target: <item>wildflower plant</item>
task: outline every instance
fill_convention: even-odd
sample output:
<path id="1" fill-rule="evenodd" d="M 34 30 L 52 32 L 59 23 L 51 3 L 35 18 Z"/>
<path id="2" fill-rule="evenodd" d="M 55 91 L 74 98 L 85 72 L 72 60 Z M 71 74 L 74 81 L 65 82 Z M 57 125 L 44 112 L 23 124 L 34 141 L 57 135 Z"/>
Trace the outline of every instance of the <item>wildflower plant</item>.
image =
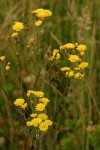
<path id="1" fill-rule="evenodd" d="M 72 43 L 68 43 L 64 45 L 61 45 L 58 50 L 56 50 L 54 49 L 52 54 L 49 58 L 50 61 L 53 62 L 51 61 L 55 61 L 59 60 L 60 61 L 59 68 L 57 69 L 61 70 L 62 74 L 66 77 L 69 78 L 82 79 L 84 76 L 85 68 L 86 70 L 88 66 L 88 62 L 85 62 L 84 59 L 85 52 L 87 49 L 86 45 L 75 43 L 76 44 Z M 65 64 L 63 67 L 63 63 L 65 59 Z"/>
<path id="2" fill-rule="evenodd" d="M 31 105 L 32 113 L 31 111 L 28 118 L 27 119 L 26 124 L 29 128 L 30 126 L 33 131 L 35 129 L 33 128 L 38 128 L 38 130 L 35 130 L 38 132 L 35 134 L 39 134 L 39 131 L 42 131 L 43 132 L 48 130 L 49 126 L 53 125 L 52 124 L 52 121 L 48 119 L 48 117 L 45 112 L 46 107 L 48 102 L 49 102 L 49 99 L 45 97 L 44 98 L 44 93 L 42 91 L 38 91 L 28 90 L 27 93 L 27 97 L 30 98 L 26 101 L 30 101 Z M 25 102 L 25 100 L 23 98 L 19 98 L 15 100 L 14 103 L 16 106 L 21 108 L 22 109 L 26 110 L 27 113 L 29 113 L 29 110 L 28 110 L 30 106 L 29 107 L 27 102 Z"/>
<path id="3" fill-rule="evenodd" d="M 55 141 L 57 136 L 60 131 L 60 118 L 64 118 L 63 112 L 65 109 L 66 104 L 70 98 L 70 90 L 74 83 L 68 85 L 65 80 L 66 78 L 70 79 L 79 80 L 84 79 L 86 70 L 90 64 L 85 60 L 85 54 L 87 50 L 87 46 L 83 44 L 75 43 L 67 43 L 64 45 L 60 45 L 60 47 L 51 51 L 51 49 L 43 48 L 41 42 L 39 38 L 40 30 L 40 25 L 42 29 L 44 23 L 46 23 L 46 19 L 53 15 L 50 10 L 39 8 L 31 12 L 35 20 L 35 24 L 33 20 L 31 25 L 30 22 L 24 21 L 18 21 L 14 23 L 12 27 L 12 31 L 8 38 L 9 42 L 10 53 L 8 52 L 9 59 L 6 57 L 7 53 L 0 56 L 0 63 L 2 74 L 0 71 L 0 79 L 3 79 L 3 83 L 10 81 L 12 90 L 10 96 L 8 94 L 6 89 L 4 89 L 3 84 L 1 85 L 2 89 L 6 95 L 7 99 L 15 99 L 9 101 L 12 103 L 23 119 L 21 120 L 24 122 L 22 125 L 23 130 L 28 138 L 29 139 L 29 143 L 33 144 L 35 150 L 35 144 L 37 139 L 39 139 L 44 136 L 44 141 L 46 136 L 50 129 L 51 133 L 50 135 Z M 55 129 L 52 134 L 52 128 Z M 47 93 L 48 97 L 44 97 Z M 40 144 L 41 145 L 42 141 Z"/>

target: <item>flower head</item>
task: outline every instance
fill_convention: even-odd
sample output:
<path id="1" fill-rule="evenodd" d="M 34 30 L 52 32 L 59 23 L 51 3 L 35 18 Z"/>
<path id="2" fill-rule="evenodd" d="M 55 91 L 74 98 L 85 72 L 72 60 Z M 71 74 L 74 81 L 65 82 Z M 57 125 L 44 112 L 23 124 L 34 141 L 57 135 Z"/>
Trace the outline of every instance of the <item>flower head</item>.
<path id="1" fill-rule="evenodd" d="M 11 33 L 13 34 L 10 36 L 14 38 L 18 36 L 18 32 L 13 32 L 15 33 Z"/>
<path id="2" fill-rule="evenodd" d="M 23 98 L 19 98 L 15 100 L 14 103 L 16 106 L 22 106 L 24 104 L 25 100 Z"/>
<path id="3" fill-rule="evenodd" d="M 88 67 L 88 62 L 81 62 L 79 65 L 80 68 L 83 69 Z"/>
<path id="4" fill-rule="evenodd" d="M 43 121 L 39 118 L 35 118 L 31 120 L 32 126 L 36 127 Z"/>
<path id="5" fill-rule="evenodd" d="M 22 22 L 15 22 L 15 24 L 13 26 L 13 30 L 17 31 L 17 32 L 22 30 L 23 28 L 24 30 L 24 26 Z"/>
<path id="6" fill-rule="evenodd" d="M 0 61 L 3 61 L 1 62 L 5 61 L 5 56 L 1 56 L 0 59 Z"/>
<path id="7" fill-rule="evenodd" d="M 41 120 L 45 120 L 49 117 L 45 114 L 44 113 L 40 114 L 37 116 L 37 117 L 41 119 Z"/>
<path id="8" fill-rule="evenodd" d="M 81 52 L 83 52 L 87 49 L 86 45 L 81 44 L 79 45 L 78 45 L 76 49 Z"/>
<path id="9" fill-rule="evenodd" d="M 42 131 L 47 131 L 48 129 L 48 125 L 44 122 L 43 122 L 39 125 L 39 129 Z"/>
<path id="10" fill-rule="evenodd" d="M 75 55 L 69 55 L 68 61 L 69 60 L 71 62 L 75 62 L 79 61 L 79 56 Z"/>
<path id="11" fill-rule="evenodd" d="M 40 103 L 36 105 L 36 110 L 39 111 L 43 111 L 45 109 L 45 105 L 42 103 Z"/>
<path id="12" fill-rule="evenodd" d="M 44 105 L 48 105 L 47 104 L 49 101 L 49 99 L 44 97 L 42 98 L 40 98 L 39 101 L 40 103 L 41 101 Z"/>

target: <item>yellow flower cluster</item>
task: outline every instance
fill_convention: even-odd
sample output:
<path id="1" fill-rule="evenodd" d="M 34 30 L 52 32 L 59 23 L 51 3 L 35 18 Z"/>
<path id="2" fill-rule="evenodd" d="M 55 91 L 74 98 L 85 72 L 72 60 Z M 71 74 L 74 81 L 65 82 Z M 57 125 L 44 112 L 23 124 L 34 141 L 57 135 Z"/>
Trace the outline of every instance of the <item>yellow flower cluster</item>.
<path id="1" fill-rule="evenodd" d="M 17 32 L 12 33 L 11 36 L 12 38 L 16 38 L 18 36 L 18 32 L 20 32 L 23 28 L 24 30 L 24 24 L 21 22 L 15 22 L 15 23 L 12 28 L 14 28 L 12 29 Z"/>
<path id="2" fill-rule="evenodd" d="M 38 98 L 38 102 L 37 104 L 35 100 L 36 107 L 35 105 L 34 110 L 34 112 L 30 115 L 31 119 L 26 122 L 27 126 L 30 126 L 37 127 L 41 130 L 39 131 L 47 131 L 49 126 L 53 125 L 52 124 L 52 121 L 48 119 L 48 116 L 44 113 L 42 112 L 45 110 L 46 106 L 49 101 L 49 99 L 45 97 L 42 96 L 44 96 L 44 92 L 40 91 L 38 91 L 28 90 L 27 92 L 27 96 L 30 97 L 32 95 Z M 23 104 L 23 101 L 22 102 Z"/>
<path id="3" fill-rule="evenodd" d="M 64 58 L 65 59 L 69 61 L 70 62 L 67 64 L 71 64 L 68 66 L 64 66 L 60 68 L 60 69 L 65 76 L 71 78 L 69 77 L 74 77 L 76 79 L 82 79 L 84 76 L 83 68 L 84 69 L 88 67 L 88 62 L 84 62 L 83 59 L 83 57 L 82 57 L 85 53 L 85 52 L 87 49 L 86 45 L 75 43 L 76 44 L 71 43 L 67 43 L 67 44 L 60 46 L 59 49 L 55 50 L 53 50 L 53 52 L 52 56 L 49 57 L 49 60 L 52 61 L 57 59 L 57 53 L 58 55 L 58 52 L 61 59 L 61 55 L 63 57 L 64 52 L 66 54 Z M 68 58 L 66 57 L 67 55 L 68 57 Z M 62 52 L 62 55 L 61 54 Z"/>
<path id="4" fill-rule="evenodd" d="M 27 103 L 24 102 L 26 101 L 22 98 L 19 98 L 15 100 L 14 103 L 16 106 L 19 106 L 24 109 L 27 107 Z"/>
<path id="5" fill-rule="evenodd" d="M 28 90 L 27 92 L 27 96 L 30 97 L 32 95 L 34 95 L 38 97 L 43 97 L 44 96 L 44 92 L 40 91 L 38 91 Z"/>
<path id="6" fill-rule="evenodd" d="M 27 93 L 27 97 L 31 98 L 32 94 L 35 98 L 34 103 L 30 103 L 32 104 L 33 110 L 33 111 L 30 115 L 27 122 L 26 123 L 27 126 L 36 127 L 37 127 L 41 130 L 39 131 L 47 131 L 49 127 L 50 126 L 52 125 L 52 121 L 48 119 L 48 115 L 47 117 L 46 113 L 42 112 L 45 110 L 47 103 L 49 103 L 49 99 L 45 97 L 44 96 L 44 92 L 40 91 L 38 91 L 28 90 Z M 14 103 L 18 108 L 18 106 L 24 109 L 27 107 L 28 110 L 28 105 L 23 98 L 19 98 L 15 100 Z M 38 101 L 36 100 L 37 98 L 38 100 Z M 29 101 L 31 102 L 31 100 Z"/>
<path id="7" fill-rule="evenodd" d="M 50 10 L 39 8 L 41 9 L 37 9 L 33 11 L 32 10 L 32 14 L 35 14 L 38 19 L 35 23 L 35 26 L 39 26 L 42 25 L 43 22 L 46 17 L 52 16 L 52 12 Z"/>
<path id="8" fill-rule="evenodd" d="M 49 60 L 52 61 L 55 59 L 57 60 L 61 58 L 61 56 L 58 49 L 54 49 L 53 52 L 52 56 L 49 57 Z"/>

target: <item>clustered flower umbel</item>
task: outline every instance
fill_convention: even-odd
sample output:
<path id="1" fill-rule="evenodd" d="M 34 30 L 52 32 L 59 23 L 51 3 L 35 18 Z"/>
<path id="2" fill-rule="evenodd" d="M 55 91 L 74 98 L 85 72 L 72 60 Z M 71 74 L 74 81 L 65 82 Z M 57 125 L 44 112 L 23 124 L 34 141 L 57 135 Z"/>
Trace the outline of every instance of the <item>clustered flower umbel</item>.
<path id="1" fill-rule="evenodd" d="M 50 16 L 52 16 L 52 12 L 50 10 L 46 9 L 38 8 L 40 9 L 37 9 L 33 11 L 32 10 L 32 14 L 36 14 L 34 15 L 39 19 L 35 22 L 35 26 L 41 26 L 43 22 L 45 19 L 46 18 Z"/>
<path id="2" fill-rule="evenodd" d="M 27 126 L 31 127 L 35 127 L 40 129 L 40 131 L 47 131 L 49 127 L 50 126 L 52 125 L 52 121 L 48 119 L 48 117 L 44 111 L 46 107 L 49 102 L 49 99 L 45 97 L 44 96 L 44 92 L 40 91 L 38 91 L 28 90 L 27 93 L 27 97 L 31 98 L 31 96 L 38 99 L 39 100 L 34 99 L 36 100 L 32 101 L 32 104 L 34 112 L 31 113 L 29 119 L 28 117 L 28 121 L 26 123 Z M 25 109 L 29 106 L 28 105 L 23 98 L 19 98 L 15 100 L 14 103 L 17 106 L 23 109 Z M 36 105 L 36 106 L 33 105 L 37 104 Z"/>
<path id="3" fill-rule="evenodd" d="M 66 54 L 67 54 L 64 58 L 66 57 L 66 61 L 67 59 L 70 63 L 70 65 L 64 66 L 63 65 L 60 69 L 65 76 L 71 78 L 69 77 L 73 77 L 77 79 L 82 79 L 84 76 L 84 68 L 85 70 L 88 66 L 88 62 L 83 61 L 83 56 L 85 53 L 85 52 L 87 49 L 86 45 L 75 43 L 76 44 L 71 43 L 67 43 L 67 44 L 60 46 L 60 48 L 58 49 L 54 49 L 52 54 L 49 58 L 50 61 L 58 60 L 63 57 L 60 57 L 64 55 L 60 54 L 64 52 Z"/>

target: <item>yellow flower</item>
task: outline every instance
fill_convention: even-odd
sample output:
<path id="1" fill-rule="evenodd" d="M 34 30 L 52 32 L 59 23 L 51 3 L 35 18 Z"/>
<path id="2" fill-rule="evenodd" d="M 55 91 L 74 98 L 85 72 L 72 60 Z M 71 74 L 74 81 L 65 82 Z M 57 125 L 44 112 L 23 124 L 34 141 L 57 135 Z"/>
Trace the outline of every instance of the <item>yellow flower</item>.
<path id="1" fill-rule="evenodd" d="M 79 45 L 78 45 L 76 49 L 81 52 L 83 52 L 87 49 L 86 45 L 81 44 Z"/>
<path id="2" fill-rule="evenodd" d="M 1 56 L 0 59 L 2 61 L 6 60 L 5 59 L 5 56 Z"/>
<path id="3" fill-rule="evenodd" d="M 39 118 L 35 118 L 31 120 L 32 124 L 32 126 L 38 127 L 37 126 L 43 121 Z"/>
<path id="4" fill-rule="evenodd" d="M 38 97 L 43 97 L 44 96 L 44 92 L 40 91 L 37 91 L 29 90 L 27 91 L 27 95 L 29 98 L 31 94 L 32 94 Z"/>
<path id="5" fill-rule="evenodd" d="M 24 103 L 24 104 L 20 106 L 24 109 L 27 107 L 27 103 Z"/>
<path id="6" fill-rule="evenodd" d="M 77 73 L 73 76 L 77 79 L 82 79 L 84 76 L 84 74 L 78 73 Z"/>
<path id="7" fill-rule="evenodd" d="M 32 122 L 31 121 L 27 121 L 26 124 L 28 126 L 32 126 Z"/>
<path id="8" fill-rule="evenodd" d="M 50 120 L 45 120 L 44 123 L 45 123 L 49 126 L 50 126 L 54 123 Z"/>
<path id="9" fill-rule="evenodd" d="M 34 91 L 34 95 L 38 97 L 43 97 L 44 96 L 44 92 L 40 91 Z"/>
<path id="10" fill-rule="evenodd" d="M 42 131 L 47 131 L 48 129 L 48 125 L 44 122 L 43 122 L 39 125 L 39 129 Z"/>
<path id="11" fill-rule="evenodd" d="M 69 71 L 70 69 L 70 67 L 63 67 L 62 66 L 61 71 Z"/>
<path id="12" fill-rule="evenodd" d="M 36 105 L 36 110 L 39 111 L 43 111 L 45 109 L 45 105 L 42 103 L 40 103 Z"/>
<path id="13" fill-rule="evenodd" d="M 45 120 L 49 117 L 45 114 L 44 113 L 40 114 L 37 116 L 37 117 L 41 119 L 41 120 Z"/>
<path id="14" fill-rule="evenodd" d="M 57 60 L 61 58 L 61 55 L 58 53 L 57 52 L 56 58 Z"/>
<path id="15" fill-rule="evenodd" d="M 58 49 L 54 49 L 53 52 L 53 56 L 54 56 L 60 51 Z"/>
<path id="16" fill-rule="evenodd" d="M 17 34 L 19 33 L 15 32 L 13 33 L 12 33 L 11 37 L 17 37 L 19 35 Z"/>
<path id="17" fill-rule="evenodd" d="M 70 77 L 74 76 L 74 71 L 70 70 L 68 74 L 69 75 L 66 74 L 69 78 Z"/>
<path id="18" fill-rule="evenodd" d="M 24 104 L 25 100 L 21 98 L 19 98 L 15 100 L 14 103 L 16 106 L 22 106 Z"/>
<path id="19" fill-rule="evenodd" d="M 41 98 L 40 97 L 39 102 L 41 102 L 46 106 L 49 101 L 49 99 L 47 98 Z"/>
<path id="20" fill-rule="evenodd" d="M 79 61 L 79 57 L 76 55 L 69 55 L 69 56 L 68 60 L 72 62 L 75 62 Z"/>
<path id="21" fill-rule="evenodd" d="M 9 71 L 10 70 L 10 66 L 8 64 L 5 69 L 7 70 L 5 71 Z"/>
<path id="22" fill-rule="evenodd" d="M 52 12 L 50 10 L 39 8 L 41 9 L 37 9 L 31 12 L 34 14 L 37 14 L 35 15 L 39 18 L 43 18 L 47 17 L 52 16 Z"/>
<path id="23" fill-rule="evenodd" d="M 60 46 L 60 50 L 71 49 L 72 49 L 76 46 L 75 45 L 71 43 L 67 43 L 67 44 Z"/>
<path id="24" fill-rule="evenodd" d="M 22 22 L 15 22 L 15 24 L 13 26 L 13 30 L 18 31 L 22 31 L 20 30 L 24 29 L 24 26 Z"/>
<path id="25" fill-rule="evenodd" d="M 80 56 L 83 56 L 85 54 L 82 50 L 82 52 L 80 52 Z"/>
<path id="26" fill-rule="evenodd" d="M 61 54 L 60 56 L 59 51 L 58 49 L 54 49 L 53 51 L 53 55 L 50 57 L 49 58 L 50 61 L 53 61 L 54 59 L 54 58 L 58 60 L 59 59 L 61 58 Z"/>
<path id="27" fill-rule="evenodd" d="M 35 22 L 35 26 L 39 26 L 44 22 L 41 20 L 39 20 Z"/>
<path id="28" fill-rule="evenodd" d="M 54 59 L 54 56 L 50 56 L 49 59 L 51 61 L 55 60 Z"/>
<path id="29" fill-rule="evenodd" d="M 36 113 L 33 113 L 29 116 L 34 117 L 38 116 L 37 115 Z"/>
<path id="30" fill-rule="evenodd" d="M 83 69 L 88 67 L 88 62 L 81 62 L 79 65 L 80 68 Z"/>

